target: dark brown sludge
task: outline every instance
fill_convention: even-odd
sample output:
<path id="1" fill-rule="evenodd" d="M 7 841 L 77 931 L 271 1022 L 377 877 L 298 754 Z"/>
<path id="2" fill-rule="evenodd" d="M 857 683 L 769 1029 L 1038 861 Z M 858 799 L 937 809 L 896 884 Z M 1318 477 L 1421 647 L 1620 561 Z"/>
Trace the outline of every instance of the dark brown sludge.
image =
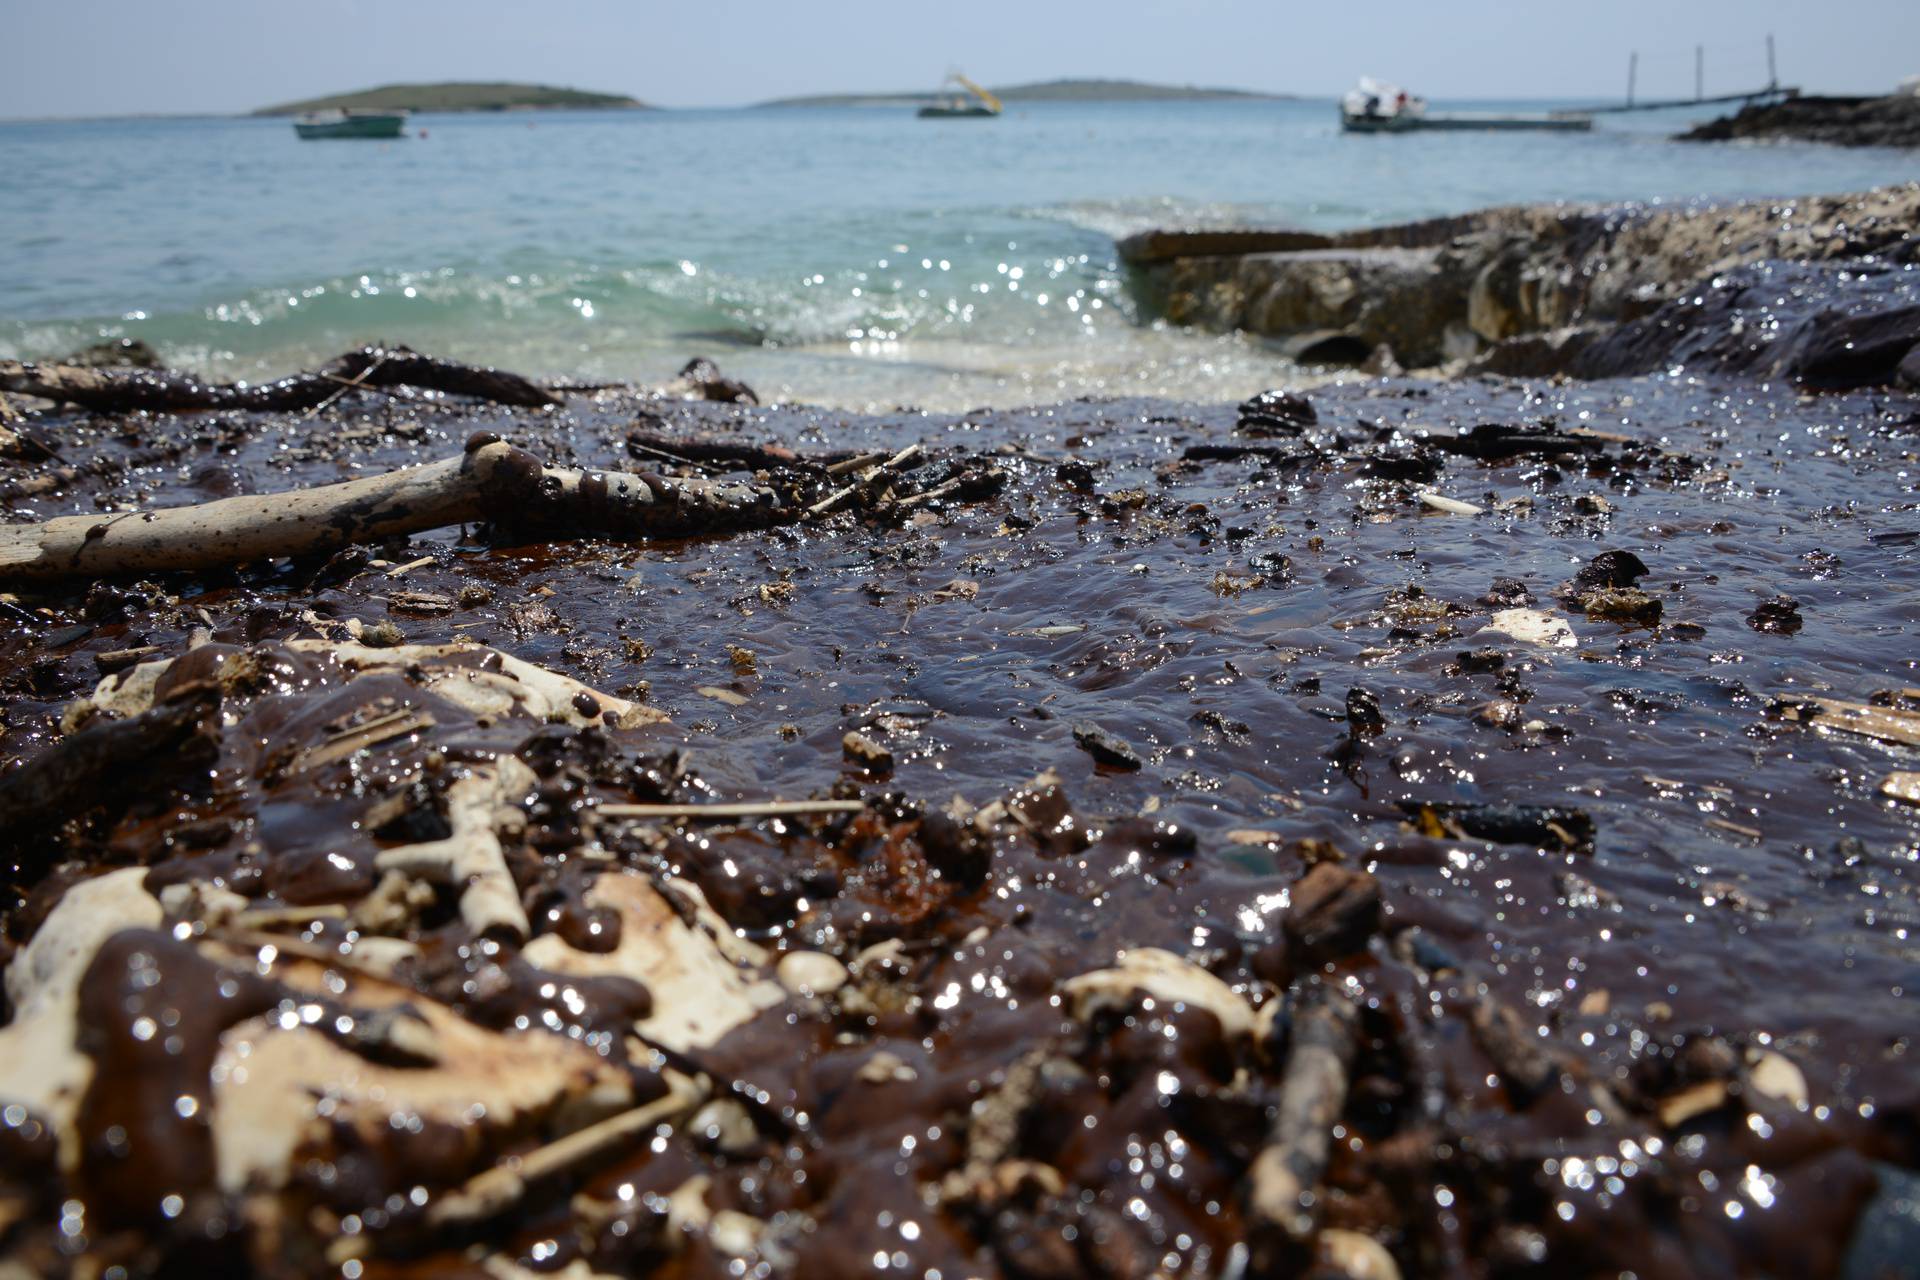
<path id="1" fill-rule="evenodd" d="M 1563 385 L 1379 382 L 1213 408 L 1125 400 L 949 418 L 644 401 L 620 393 L 532 411 L 354 389 L 314 414 L 39 415 L 24 429 L 86 466 L 36 488 L 45 459 L 0 463 L 12 522 L 305 488 L 460 455 L 470 437 L 494 435 L 557 467 L 744 481 L 778 496 L 778 517 L 708 537 L 626 544 L 471 525 L 226 569 L 0 586 L 8 1025 L 0 1029 L 0 1251 L 20 1274 L 899 1276 L 1885 1275 L 1911 1266 L 1920 1097 L 1913 1050 L 1920 811 L 1884 783 L 1920 748 L 1915 399 L 1645 379 Z"/>

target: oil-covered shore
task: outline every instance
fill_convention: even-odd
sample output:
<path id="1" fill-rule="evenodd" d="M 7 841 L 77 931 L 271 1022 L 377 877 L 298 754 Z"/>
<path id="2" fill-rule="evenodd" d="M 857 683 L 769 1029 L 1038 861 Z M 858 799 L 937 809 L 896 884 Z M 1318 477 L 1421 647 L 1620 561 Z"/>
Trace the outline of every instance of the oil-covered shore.
<path id="1" fill-rule="evenodd" d="M 83 515 L 107 548 L 124 513 L 325 485 L 508 445 L 585 476 L 630 472 L 657 501 L 723 480 L 778 504 L 730 533 L 637 542 L 512 533 L 514 515 L 222 570 L 8 577 L 0 612 L 10 1022 L 0 1032 L 0 1252 L 32 1274 L 1045 1276 L 1893 1274 L 1912 1256 L 1920 1092 L 1910 1058 L 1919 960 L 1918 397 L 1895 386 L 1833 391 L 1721 373 L 1598 379 L 1367 379 L 1232 406 L 1120 400 L 962 414 L 868 416 L 587 391 L 549 408 L 509 408 L 396 385 L 286 411 L 33 413 L 0 473 L 11 524 Z"/>

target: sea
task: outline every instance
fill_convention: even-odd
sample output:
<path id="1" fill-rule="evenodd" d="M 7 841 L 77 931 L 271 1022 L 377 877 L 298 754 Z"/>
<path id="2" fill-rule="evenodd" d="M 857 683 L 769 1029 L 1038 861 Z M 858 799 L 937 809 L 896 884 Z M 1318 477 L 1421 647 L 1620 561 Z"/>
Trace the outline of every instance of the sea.
<path id="1" fill-rule="evenodd" d="M 1591 134 L 1343 135 L 1332 100 L 1016 104 L 1000 119 L 919 120 L 910 107 L 872 107 L 418 115 L 403 140 L 302 142 L 285 119 L 166 118 L 0 122 L 0 357 L 54 358 L 104 338 L 144 339 L 170 364 L 222 379 L 259 380 L 311 366 L 364 341 L 405 343 L 423 351 L 570 381 L 663 379 L 696 354 L 755 386 L 762 398 L 858 408 L 1015 406 L 1091 395 L 1152 394 L 1207 401 L 1234 398 L 1299 376 L 1267 342 L 1169 327 L 1144 310 L 1116 253 L 1116 238 L 1152 226 L 1257 224 L 1338 230 L 1514 202 L 1680 201 L 1840 192 L 1920 178 L 1915 153 L 1788 144 L 1679 144 L 1669 139 L 1706 109 L 1604 116 Z M 1434 103 L 1435 109 L 1542 109 L 1561 104 Z"/>

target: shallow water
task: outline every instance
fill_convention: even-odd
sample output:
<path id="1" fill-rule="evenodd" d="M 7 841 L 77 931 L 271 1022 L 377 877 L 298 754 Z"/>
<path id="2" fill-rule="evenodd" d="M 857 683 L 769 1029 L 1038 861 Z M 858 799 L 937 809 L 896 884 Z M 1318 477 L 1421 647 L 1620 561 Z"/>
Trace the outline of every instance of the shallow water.
<path id="1" fill-rule="evenodd" d="M 1457 212 L 1508 201 L 1733 197 L 1855 190 L 1920 174 L 1911 154 L 1797 146 L 1680 146 L 1666 141 L 1687 113 L 1605 118 L 1592 136 L 1500 135 L 1342 136 L 1330 102 L 1032 105 L 996 121 L 923 122 L 892 108 L 419 117 L 427 136 L 388 143 L 300 143 L 285 120 L 200 119 L 0 124 L 0 356 L 54 357 L 103 336 L 141 336 L 174 362 L 227 378 L 284 373 L 375 338 L 539 375 L 660 379 L 694 353 L 712 354 L 769 396 L 836 405 L 1002 406 L 1094 393 L 1236 398 L 1275 381 L 1287 371 L 1255 342 L 1165 330 L 1142 321 L 1114 254 L 1113 237 L 1141 227 L 1199 221 L 1341 227 Z"/>

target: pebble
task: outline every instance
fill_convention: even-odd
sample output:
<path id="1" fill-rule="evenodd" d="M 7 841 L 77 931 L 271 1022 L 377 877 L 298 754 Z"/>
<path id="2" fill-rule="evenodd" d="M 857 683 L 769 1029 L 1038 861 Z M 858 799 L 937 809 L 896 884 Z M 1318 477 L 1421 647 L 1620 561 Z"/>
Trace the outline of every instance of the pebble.
<path id="1" fill-rule="evenodd" d="M 1535 599 L 1523 581 L 1510 577 L 1501 577 L 1493 580 L 1487 593 L 1480 602 L 1492 607 L 1509 608 L 1531 605 Z"/>
<path id="2" fill-rule="evenodd" d="M 1124 740 L 1091 722 L 1080 722 L 1072 726 L 1074 741 L 1100 765 L 1125 770 L 1137 770 L 1143 767 L 1143 760 L 1133 747 Z"/>
<path id="3" fill-rule="evenodd" d="M 1895 771 L 1883 780 L 1880 786 L 1881 793 L 1892 799 L 1910 804 L 1920 805 L 1920 772 L 1908 771 Z"/>
<path id="4" fill-rule="evenodd" d="M 759 1136 L 747 1109 L 735 1099 L 712 1100 L 693 1115 L 687 1129 L 698 1140 L 702 1141 L 723 1154 L 738 1156 L 748 1154 L 759 1145 Z"/>
<path id="5" fill-rule="evenodd" d="M 1604 588 L 1589 591 L 1577 598 L 1579 605 L 1589 619 L 1648 625 L 1656 624 L 1660 619 L 1663 607 L 1660 599 L 1636 588 Z"/>
<path id="6" fill-rule="evenodd" d="M 364 629 L 359 638 L 360 642 L 370 647 L 395 647 L 405 642 L 405 636 L 399 627 L 389 621 L 383 621 Z"/>
<path id="7" fill-rule="evenodd" d="M 1379 926 L 1382 906 L 1380 883 L 1373 875 L 1324 861 L 1311 868 L 1291 889 L 1291 902 L 1284 926 L 1289 942 L 1313 960 L 1331 959 L 1361 951 Z"/>
<path id="8" fill-rule="evenodd" d="M 1757 632 L 1791 635 L 1801 630 L 1803 621 L 1798 612 L 1797 602 L 1793 598 L 1783 595 L 1778 595 L 1759 604 L 1747 618 L 1748 625 Z"/>
<path id="9" fill-rule="evenodd" d="M 829 996 L 841 989 L 849 980 L 849 971 L 838 959 L 824 952 L 805 950 L 789 951 L 782 956 L 776 967 L 776 978 L 787 991 L 804 996 Z"/>
<path id="10" fill-rule="evenodd" d="M 842 744 L 845 757 L 874 773 L 890 773 L 894 767 L 895 761 L 892 752 L 866 735 L 856 731 L 849 731 L 843 736 Z"/>
<path id="11" fill-rule="evenodd" d="M 894 1053 L 884 1049 L 876 1052 L 858 1069 L 857 1076 L 861 1081 L 872 1084 L 879 1084 L 899 1082 L 910 1082 L 918 1078 L 918 1071 Z"/>
<path id="12" fill-rule="evenodd" d="M 1427 490 L 1421 490 L 1416 493 L 1417 499 L 1425 506 L 1441 512 L 1464 516 L 1476 516 L 1484 512 L 1484 508 Z"/>
<path id="13" fill-rule="evenodd" d="M 1801 1069 L 1784 1055 L 1772 1050 L 1748 1050 L 1747 1083 L 1752 1091 L 1799 1109 L 1804 1109 L 1810 1102 L 1809 1086 Z"/>
<path id="14" fill-rule="evenodd" d="M 1297 435 L 1307 426 L 1317 425 L 1317 411 L 1307 397 L 1292 392 L 1266 391 L 1238 405 L 1237 429 L 1250 435 Z"/>
<path id="15" fill-rule="evenodd" d="M 1523 608 L 1511 608 L 1498 611 L 1493 614 L 1484 630 L 1505 634 L 1523 642 L 1550 647 L 1571 649 L 1577 646 L 1578 640 L 1571 626 L 1564 617 L 1547 611 Z"/>
<path id="16" fill-rule="evenodd" d="M 1656 1110 L 1661 1124 L 1669 1130 L 1679 1128 L 1691 1120 L 1718 1110 L 1727 1102 L 1728 1094 L 1725 1084 L 1717 1080 L 1709 1080 L 1688 1086 L 1659 1100 Z"/>
<path id="17" fill-rule="evenodd" d="M 1317 1261 L 1322 1265 L 1314 1272 L 1321 1275 L 1330 1274 L 1353 1280 L 1400 1280 L 1401 1272 L 1391 1254 L 1375 1239 L 1359 1232 L 1336 1228 L 1324 1228 L 1319 1232 L 1317 1242 Z"/>
<path id="18" fill-rule="evenodd" d="M 1482 648 L 1477 650 L 1460 652 L 1455 660 L 1463 673 L 1484 673 L 1498 671 L 1505 667 L 1505 655 L 1497 649 L 1489 648 Z"/>
<path id="19" fill-rule="evenodd" d="M 1630 588 L 1650 571 L 1644 561 L 1631 552 L 1613 550 L 1597 554 L 1577 571 L 1571 585 L 1573 593 L 1609 588 Z"/>

